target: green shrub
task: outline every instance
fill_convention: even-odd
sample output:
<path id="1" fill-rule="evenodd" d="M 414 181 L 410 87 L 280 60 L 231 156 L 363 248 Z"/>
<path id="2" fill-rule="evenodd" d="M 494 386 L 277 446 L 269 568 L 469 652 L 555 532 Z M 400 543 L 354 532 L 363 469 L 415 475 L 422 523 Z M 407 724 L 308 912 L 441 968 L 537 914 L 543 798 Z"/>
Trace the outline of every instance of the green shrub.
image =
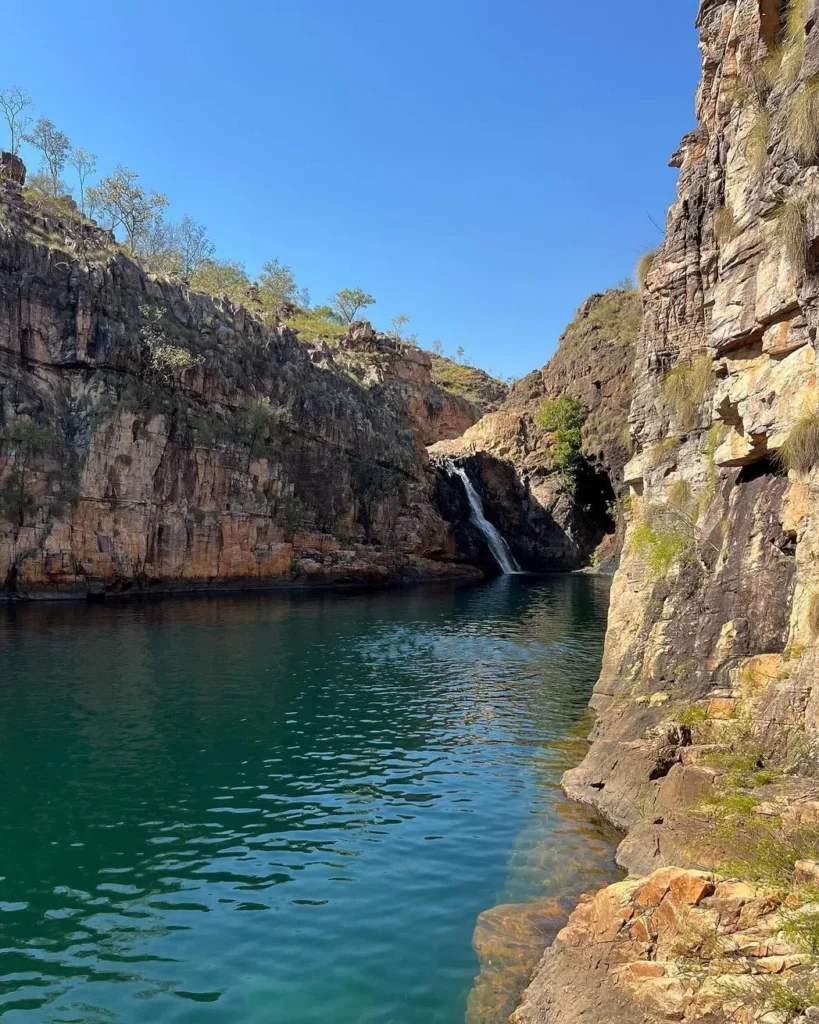
<path id="1" fill-rule="evenodd" d="M 662 390 L 665 401 L 672 409 L 681 428 L 687 430 L 695 426 L 701 416 L 704 405 L 714 383 L 714 374 L 713 361 L 707 353 L 702 353 L 686 363 L 669 372 L 663 381 Z"/>
<path id="2" fill-rule="evenodd" d="M 789 434 L 779 453 L 780 462 L 788 469 L 801 473 L 807 473 L 819 463 L 819 412 L 804 417 L 794 425 Z"/>
<path id="3" fill-rule="evenodd" d="M 684 529 L 668 525 L 662 526 L 650 519 L 645 519 L 636 528 L 633 534 L 633 542 L 636 551 L 654 577 L 663 578 L 668 575 L 673 566 L 682 560 L 689 548 L 691 538 Z"/>
<path id="4" fill-rule="evenodd" d="M 582 440 L 582 427 L 586 420 L 586 411 L 582 404 L 576 399 L 567 395 L 562 395 L 557 399 L 544 401 L 537 414 L 536 421 L 543 430 L 551 434 L 553 459 L 556 467 L 566 475 L 573 476 L 579 464 Z"/>
<path id="5" fill-rule="evenodd" d="M 677 716 L 677 720 L 680 724 L 688 726 L 704 723 L 708 718 L 706 709 L 702 704 L 692 703 L 683 709 Z"/>

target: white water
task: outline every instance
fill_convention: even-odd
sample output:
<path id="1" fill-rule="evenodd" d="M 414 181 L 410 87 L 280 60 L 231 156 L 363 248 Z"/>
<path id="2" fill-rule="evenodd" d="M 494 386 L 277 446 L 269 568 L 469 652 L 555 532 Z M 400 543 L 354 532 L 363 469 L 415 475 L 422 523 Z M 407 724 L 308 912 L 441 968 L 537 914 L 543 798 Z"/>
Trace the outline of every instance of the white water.
<path id="1" fill-rule="evenodd" d="M 455 474 L 460 478 L 464 485 L 470 508 L 470 518 L 472 522 L 484 535 L 491 551 L 500 568 L 505 575 L 520 573 L 521 570 L 504 538 L 494 525 L 487 520 L 484 514 L 482 500 L 472 484 L 465 469 L 451 461 L 447 460 L 447 470 L 450 475 Z"/>

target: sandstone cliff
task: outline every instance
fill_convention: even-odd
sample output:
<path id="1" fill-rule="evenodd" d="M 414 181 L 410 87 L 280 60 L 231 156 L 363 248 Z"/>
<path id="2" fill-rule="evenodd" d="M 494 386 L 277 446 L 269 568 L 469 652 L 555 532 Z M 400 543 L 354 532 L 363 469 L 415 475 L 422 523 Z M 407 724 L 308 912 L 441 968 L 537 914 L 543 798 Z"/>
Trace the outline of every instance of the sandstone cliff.
<path id="1" fill-rule="evenodd" d="M 671 160 L 680 171 L 677 199 L 669 212 L 665 239 L 652 261 L 645 283 L 630 420 L 636 453 L 623 472 L 631 493 L 622 563 L 615 577 L 603 670 L 592 701 L 597 717 L 587 758 L 563 780 L 567 793 L 593 806 L 628 833 L 618 852 L 622 866 L 649 881 L 629 880 L 580 905 L 550 951 L 514 1020 L 534 1024 L 688 1021 L 796 1021 L 819 1016 L 816 945 L 819 771 L 819 425 L 815 343 L 819 317 L 819 24 L 815 0 L 702 0 L 698 16 L 704 73 L 697 95 L 698 125 Z"/>
<path id="2" fill-rule="evenodd" d="M 623 469 L 631 450 L 627 419 L 633 391 L 634 346 L 640 319 L 640 296 L 632 289 L 614 289 L 586 300 L 561 338 L 558 350 L 546 366 L 517 382 L 501 406 L 485 416 L 456 440 L 440 442 L 430 449 L 434 459 L 454 458 L 464 463 L 480 488 L 490 516 L 501 528 L 520 563 L 531 569 L 577 568 L 586 565 L 597 547 L 615 527 L 614 500 L 623 490 Z M 568 395 L 578 400 L 589 415 L 583 428 L 582 456 L 574 481 L 568 482 L 555 463 L 553 437 L 536 422 L 544 401 Z M 617 545 L 612 536 L 602 551 L 603 559 L 616 553 Z M 466 544 L 469 538 L 459 537 L 459 544 Z"/>
<path id="3" fill-rule="evenodd" d="M 81 596 L 96 593 L 303 581 L 378 581 L 471 572 L 453 564 L 454 540 L 431 502 L 435 484 L 424 445 L 459 434 L 479 418 L 482 408 L 433 384 L 430 355 L 357 324 L 335 347 L 304 343 L 284 325 L 267 325 L 241 307 L 192 292 L 178 282 L 144 273 L 107 234 L 79 215 L 47 216 L 27 203 L 17 183 L 7 176 L 0 189 L 0 585 L 12 596 Z"/>

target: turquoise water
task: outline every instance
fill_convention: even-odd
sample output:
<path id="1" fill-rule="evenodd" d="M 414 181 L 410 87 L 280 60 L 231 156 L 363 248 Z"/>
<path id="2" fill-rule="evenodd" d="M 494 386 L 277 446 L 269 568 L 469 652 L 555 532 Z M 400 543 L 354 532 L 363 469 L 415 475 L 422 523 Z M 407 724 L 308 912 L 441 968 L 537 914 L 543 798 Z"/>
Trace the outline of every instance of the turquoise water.
<path id="1" fill-rule="evenodd" d="M 594 884 L 600 872 L 600 831 L 555 788 L 599 668 L 607 602 L 606 584 L 586 576 L 500 579 L 486 585 L 357 594 L 198 599 L 107 606 L 47 605 L 0 610 L 0 736 L 4 781 L 0 818 L 0 1014 L 5 1022 L 248 1022 L 254 1024 L 460 1024 L 478 964 L 470 943 L 477 915 L 489 906 Z M 598 839 L 596 855 L 584 853 L 588 836 Z"/>

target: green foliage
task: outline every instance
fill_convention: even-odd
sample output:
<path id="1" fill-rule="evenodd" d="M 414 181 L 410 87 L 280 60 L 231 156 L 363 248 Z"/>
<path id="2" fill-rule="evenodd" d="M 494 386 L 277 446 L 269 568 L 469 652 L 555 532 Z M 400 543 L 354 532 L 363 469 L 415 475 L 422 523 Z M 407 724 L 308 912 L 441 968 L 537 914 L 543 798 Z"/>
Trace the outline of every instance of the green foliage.
<path id="1" fill-rule="evenodd" d="M 252 458 L 259 458 L 266 454 L 271 431 L 277 426 L 290 420 L 290 411 L 282 407 L 274 407 L 268 397 L 263 396 L 255 399 L 247 406 L 239 423 L 239 441 L 247 449 L 247 469 Z"/>
<path id="2" fill-rule="evenodd" d="M 677 716 L 677 720 L 680 724 L 688 726 L 704 723 L 708 718 L 706 709 L 702 704 L 696 703 L 691 703 L 680 711 Z"/>
<path id="3" fill-rule="evenodd" d="M 277 259 L 265 263 L 258 281 L 259 292 L 263 305 L 278 316 L 286 305 L 309 307 L 310 301 L 309 293 L 298 287 L 294 273 L 290 267 L 282 263 Z"/>
<path id="4" fill-rule="evenodd" d="M 358 288 L 351 289 L 347 288 L 337 292 L 332 301 L 332 306 L 343 322 L 348 324 L 352 322 L 360 311 L 374 304 L 375 298 L 362 290 Z"/>
<path id="5" fill-rule="evenodd" d="M 689 430 L 695 426 L 701 417 L 706 400 L 714 385 L 714 376 L 713 361 L 707 353 L 702 353 L 686 363 L 669 372 L 663 381 L 662 390 L 665 401 L 672 409 L 679 426 L 684 430 Z"/>
<path id="6" fill-rule="evenodd" d="M 68 138 L 63 132 L 59 131 L 51 120 L 41 117 L 36 122 L 31 132 L 25 136 L 25 140 L 40 152 L 43 161 L 41 173 L 48 192 L 55 197 L 64 194 L 65 190 L 60 177 L 70 154 L 70 143 Z"/>
<path id="7" fill-rule="evenodd" d="M 637 263 L 635 270 L 635 275 L 640 291 L 644 290 L 655 259 L 660 249 L 651 249 L 642 254 Z"/>
<path id="8" fill-rule="evenodd" d="M 236 305 L 246 302 L 251 283 L 242 264 L 235 261 L 215 261 L 208 258 L 196 268 L 190 279 L 191 288 L 214 297 L 226 297 Z"/>
<path id="9" fill-rule="evenodd" d="M 795 156 L 804 161 L 814 160 L 819 153 L 819 76 L 813 76 L 801 85 L 789 101 L 786 109 L 785 136 L 786 142 Z"/>
<path id="10" fill-rule="evenodd" d="M 567 477 L 573 478 L 580 462 L 582 441 L 582 428 L 588 415 L 581 402 L 575 398 L 564 394 L 557 399 L 544 401 L 537 414 L 536 420 L 541 429 L 551 434 L 552 453 L 555 466 Z"/>
<path id="11" fill-rule="evenodd" d="M 785 830 L 778 819 L 771 819 L 755 816 L 751 819 L 735 820 L 733 831 L 725 834 L 735 852 L 733 858 L 721 866 L 721 870 L 730 875 L 785 893 L 794 888 L 793 878 L 796 862 L 805 859 L 816 859 L 819 854 L 819 830 L 814 826 L 803 826 L 794 830 Z"/>
<path id="12" fill-rule="evenodd" d="M 329 306 L 318 306 L 311 310 L 300 308 L 286 316 L 286 324 L 300 334 L 304 340 L 311 340 L 320 339 L 332 341 L 338 341 L 346 335 L 347 329 L 346 325 L 340 323 L 337 315 Z"/>
<path id="13" fill-rule="evenodd" d="M 34 499 L 31 488 L 32 482 L 29 471 L 30 463 L 53 450 L 56 444 L 56 435 L 50 428 L 41 426 L 29 419 L 19 419 L 14 421 L 5 428 L 3 438 L 6 445 L 11 448 L 13 455 L 13 467 L 6 476 L 0 494 L 0 511 L 5 518 L 19 526 L 24 526 L 26 513 L 34 508 Z"/>
<path id="14" fill-rule="evenodd" d="M 149 397 L 158 387 L 171 388 L 179 385 L 185 372 L 201 362 L 201 357 L 196 357 L 187 349 L 172 343 L 167 339 L 163 325 L 165 313 L 161 308 L 145 304 L 139 307 L 144 321 L 139 335 L 145 348 L 144 359 L 144 371 L 146 379 L 150 385 Z"/>
<path id="15" fill-rule="evenodd" d="M 766 766 L 762 749 L 749 742 L 738 749 L 712 752 L 703 757 L 704 763 L 724 771 L 726 783 L 732 788 L 753 789 L 766 785 L 775 779 L 777 772 Z"/>
<path id="16" fill-rule="evenodd" d="M 635 529 L 633 535 L 633 542 L 635 550 L 655 578 L 665 578 L 673 567 L 681 561 L 689 549 L 691 540 L 686 531 L 669 524 L 661 525 L 646 517 Z"/>
<path id="17" fill-rule="evenodd" d="M 433 382 L 444 391 L 463 397 L 486 410 L 495 409 L 508 395 L 508 387 L 482 370 L 458 363 L 446 357 L 433 353 L 432 358 L 431 377 Z"/>
<path id="18" fill-rule="evenodd" d="M 819 413 L 814 413 L 799 420 L 791 430 L 779 453 L 779 459 L 786 468 L 800 473 L 807 473 L 819 463 Z"/>
<path id="19" fill-rule="evenodd" d="M 819 983 L 805 977 L 795 977 L 786 981 L 776 978 L 763 979 L 756 983 L 755 992 L 758 996 L 757 1007 L 777 1015 L 781 1024 L 789 1024 L 802 1019 L 806 1010 L 819 1004 Z"/>
<path id="20" fill-rule="evenodd" d="M 101 180 L 98 185 L 88 189 L 88 207 L 106 218 L 112 230 L 122 229 L 125 234 L 126 245 L 131 253 L 136 253 L 139 234 L 149 228 L 157 214 L 169 204 L 167 198 L 160 193 L 145 191 L 138 181 L 139 175 L 119 164 L 114 173 Z"/>

